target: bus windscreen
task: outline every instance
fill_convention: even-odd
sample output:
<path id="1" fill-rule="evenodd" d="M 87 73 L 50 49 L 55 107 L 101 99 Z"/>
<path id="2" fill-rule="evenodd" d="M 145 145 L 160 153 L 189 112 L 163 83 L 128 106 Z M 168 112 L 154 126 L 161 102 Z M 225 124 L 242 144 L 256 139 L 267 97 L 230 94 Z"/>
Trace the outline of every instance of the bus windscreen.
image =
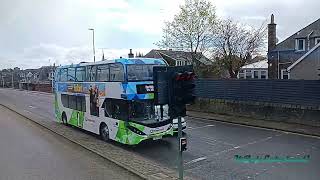
<path id="1" fill-rule="evenodd" d="M 132 64 L 127 66 L 127 75 L 128 81 L 149 81 L 153 80 L 153 67 L 156 66 L 160 66 L 157 64 Z"/>

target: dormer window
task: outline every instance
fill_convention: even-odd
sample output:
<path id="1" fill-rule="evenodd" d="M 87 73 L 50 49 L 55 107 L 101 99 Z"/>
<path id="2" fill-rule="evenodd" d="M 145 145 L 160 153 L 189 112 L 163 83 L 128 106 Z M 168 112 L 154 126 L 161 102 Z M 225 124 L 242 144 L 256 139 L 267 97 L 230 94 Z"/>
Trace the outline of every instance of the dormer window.
<path id="1" fill-rule="evenodd" d="M 320 36 L 319 38 L 315 38 L 315 44 L 316 46 L 319 42 L 320 44 Z"/>
<path id="2" fill-rule="evenodd" d="M 305 49 L 305 39 L 296 39 L 296 50 L 299 51 L 304 51 Z"/>

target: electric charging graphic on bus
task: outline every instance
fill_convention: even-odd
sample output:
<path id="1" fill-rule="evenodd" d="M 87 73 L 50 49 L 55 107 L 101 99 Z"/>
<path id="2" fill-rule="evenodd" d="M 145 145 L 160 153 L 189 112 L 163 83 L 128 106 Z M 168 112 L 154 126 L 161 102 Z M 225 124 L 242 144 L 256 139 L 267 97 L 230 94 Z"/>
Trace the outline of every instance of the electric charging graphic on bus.
<path id="1" fill-rule="evenodd" d="M 160 106 L 155 104 L 154 98 L 153 71 L 153 66 L 166 66 L 166 64 L 162 59 L 142 58 L 122 58 L 109 61 L 104 61 L 93 63 L 82 63 L 75 65 L 71 65 L 58 67 L 55 73 L 55 80 L 54 84 L 55 88 L 55 115 L 58 122 L 72 125 L 100 135 L 105 140 L 113 140 L 125 144 L 133 145 L 147 139 L 160 139 L 166 135 L 173 135 L 172 119 L 168 117 L 168 106 L 164 105 L 161 109 Z"/>

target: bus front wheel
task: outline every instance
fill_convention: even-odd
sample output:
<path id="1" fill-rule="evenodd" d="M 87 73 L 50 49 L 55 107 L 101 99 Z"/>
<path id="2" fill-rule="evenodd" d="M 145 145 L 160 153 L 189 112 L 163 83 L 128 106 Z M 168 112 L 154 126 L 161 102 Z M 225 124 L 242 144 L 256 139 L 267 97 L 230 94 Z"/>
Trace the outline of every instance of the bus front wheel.
<path id="1" fill-rule="evenodd" d="M 103 141 L 109 141 L 109 130 L 107 125 L 103 123 L 103 124 L 100 125 L 100 136 Z"/>

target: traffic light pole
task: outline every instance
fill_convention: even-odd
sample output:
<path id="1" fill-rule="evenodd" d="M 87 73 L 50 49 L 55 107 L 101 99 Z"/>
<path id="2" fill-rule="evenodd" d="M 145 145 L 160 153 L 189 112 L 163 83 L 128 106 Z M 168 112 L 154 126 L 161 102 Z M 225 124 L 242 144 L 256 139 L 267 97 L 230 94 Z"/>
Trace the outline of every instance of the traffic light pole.
<path id="1" fill-rule="evenodd" d="M 178 155 L 178 166 L 179 176 L 179 180 L 183 180 L 183 163 L 182 150 L 181 152 L 180 148 L 178 150 L 179 154 Z M 178 119 L 178 140 L 179 146 L 177 146 L 180 147 L 180 138 L 182 137 L 182 129 L 181 116 L 179 116 Z"/>

